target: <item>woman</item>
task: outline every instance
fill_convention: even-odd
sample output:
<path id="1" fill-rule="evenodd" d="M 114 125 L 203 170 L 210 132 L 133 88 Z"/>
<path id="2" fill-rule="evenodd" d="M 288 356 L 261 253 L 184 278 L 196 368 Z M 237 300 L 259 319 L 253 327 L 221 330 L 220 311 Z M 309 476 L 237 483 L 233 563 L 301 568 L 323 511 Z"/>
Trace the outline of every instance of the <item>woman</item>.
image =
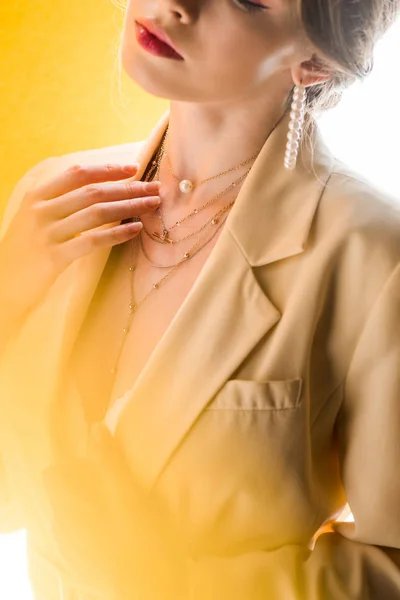
<path id="1" fill-rule="evenodd" d="M 335 158 L 321 139 L 314 115 L 338 102 L 343 88 L 370 71 L 374 44 L 400 11 L 399 1 L 330 2 L 279 0 L 165 0 L 155 3 L 131 1 L 127 7 L 121 55 L 124 71 L 150 93 L 172 101 L 146 141 L 52 157 L 35 166 L 18 183 L 8 203 L 1 230 L 0 273 L 2 284 L 1 451 L 3 459 L 4 529 L 27 528 L 31 582 L 39 600 L 139 599 L 258 600 L 264 599 L 363 600 L 400 598 L 399 436 L 400 432 L 400 213 L 398 204 Z M 356 522 L 334 523 L 348 502 Z M 121 163 L 137 163 L 125 172 Z"/>

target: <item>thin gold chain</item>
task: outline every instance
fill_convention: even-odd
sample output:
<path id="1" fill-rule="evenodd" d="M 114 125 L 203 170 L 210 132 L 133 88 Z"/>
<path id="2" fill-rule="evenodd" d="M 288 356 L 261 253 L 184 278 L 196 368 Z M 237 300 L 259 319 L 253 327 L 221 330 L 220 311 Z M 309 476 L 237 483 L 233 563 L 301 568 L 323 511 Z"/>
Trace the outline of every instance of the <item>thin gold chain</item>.
<path id="1" fill-rule="evenodd" d="M 146 299 L 166 281 L 175 271 L 182 264 L 191 258 L 196 254 L 215 236 L 226 220 L 226 216 L 214 231 L 211 237 L 203 245 L 199 239 L 183 256 L 178 262 L 171 266 L 169 270 L 163 277 L 153 284 L 149 291 L 145 294 L 139 302 L 135 302 L 134 293 L 134 281 L 133 272 L 135 268 L 138 246 L 137 240 L 131 238 L 131 261 L 128 268 L 130 272 L 130 292 L 129 313 L 126 325 L 123 329 L 123 336 L 117 356 L 114 365 L 111 370 L 111 374 L 115 375 L 126 339 L 130 329 L 134 314 Z M 153 160 L 144 181 L 150 181 L 156 179 L 159 172 L 161 159 L 164 151 L 164 145 L 166 134 L 164 134 L 160 147 L 156 155 L 156 159 Z M 236 181 L 225 190 L 225 193 L 236 186 Z M 239 179 L 243 179 L 247 175 L 249 171 Z M 210 204 L 212 202 L 207 202 L 204 207 Z M 138 235 L 141 243 L 141 234 Z M 181 222 L 190 216 L 185 217 Z M 219 193 L 218 197 L 222 196 Z"/>
<path id="2" fill-rule="evenodd" d="M 133 284 L 133 272 L 135 268 L 138 246 L 137 240 L 132 237 L 131 244 L 131 260 L 128 268 L 131 273 L 130 282 L 130 293 L 129 314 L 126 326 L 123 329 L 123 337 L 115 363 L 110 372 L 115 375 L 125 341 L 125 339 L 129 332 L 134 313 L 136 312 L 141 305 L 154 291 L 158 289 L 161 284 L 165 282 L 180 265 L 190 259 L 206 245 L 216 234 L 225 222 L 227 217 L 225 217 L 220 223 L 218 227 L 214 230 L 210 238 L 202 245 L 200 239 L 177 261 L 163 277 L 153 284 L 149 291 L 144 295 L 140 301 L 135 302 Z M 141 241 L 141 234 L 139 234 L 140 243 Z"/>
<path id="3" fill-rule="evenodd" d="M 129 333 L 134 313 L 138 310 L 139 306 L 163 283 L 167 280 L 178 267 L 196 254 L 214 237 L 225 221 L 227 216 L 215 230 L 210 239 L 205 242 L 202 246 L 199 239 L 183 256 L 178 262 L 173 265 L 167 273 L 163 277 L 153 284 L 149 291 L 145 294 L 139 302 L 135 302 L 134 293 L 134 281 L 133 272 L 135 269 L 137 255 L 138 245 L 136 238 L 131 238 L 131 259 L 128 268 L 130 272 L 130 292 L 129 313 L 126 325 L 123 329 L 123 336 L 117 356 L 114 365 L 110 372 L 115 375 L 125 342 L 126 337 Z M 154 160 L 148 173 L 143 180 L 150 181 L 154 171 Z M 137 220 L 134 216 L 133 220 Z"/>
<path id="4" fill-rule="evenodd" d="M 111 372 L 115 375 L 126 338 L 129 332 L 134 314 L 142 304 L 151 294 L 155 290 L 171 276 L 180 265 L 187 261 L 190 257 L 195 255 L 201 249 L 199 239 L 184 255 L 160 280 L 153 284 L 149 291 L 144 295 L 140 301 L 135 303 L 134 294 L 134 281 L 133 272 L 135 269 L 135 264 L 138 246 L 137 239 L 133 237 L 130 244 L 131 250 L 131 260 L 128 268 L 130 272 L 130 294 L 129 313 L 126 326 L 123 329 L 123 337 L 117 357 Z M 161 158 L 164 152 L 164 145 L 169 126 L 168 126 L 156 155 L 157 159 L 153 160 L 148 169 L 147 175 L 142 179 L 145 181 L 150 181 L 154 179 L 154 174 L 158 174 L 159 171 Z M 268 139 L 284 115 L 282 115 L 274 125 L 267 138 Z M 224 223 L 227 217 L 225 217 L 217 229 L 213 233 L 213 237 Z M 133 220 L 137 220 L 135 217 Z"/>
<path id="5" fill-rule="evenodd" d="M 212 176 L 208 178 L 192 184 L 193 185 L 193 189 L 199 186 L 204 183 L 223 176 L 248 164 L 252 161 L 254 161 L 257 156 L 260 153 L 258 152 L 250 158 L 227 170 Z M 168 153 L 164 150 L 164 155 L 166 158 L 167 166 L 172 176 L 179 182 L 183 181 L 173 172 Z M 165 144 L 167 139 L 169 130 L 169 126 L 168 124 L 166 131 L 164 139 Z"/>
<path id="6" fill-rule="evenodd" d="M 140 243 L 142 251 L 144 255 L 148 262 L 154 266 L 161 268 L 168 268 L 174 266 L 174 265 L 160 265 L 153 262 L 148 255 L 146 249 L 144 248 L 143 241 L 140 234 Z M 218 219 L 222 215 L 229 210 L 234 203 L 236 199 L 234 199 L 227 205 L 219 211 L 218 218 L 215 217 L 211 223 L 213 227 L 215 225 L 218 223 Z M 214 233 L 213 233 L 210 239 L 214 238 Z M 193 257 L 193 253 L 191 251 L 190 256 Z M 215 228 L 218 232 L 219 227 Z M 200 250 L 196 250 L 196 254 L 197 252 Z M 203 246 L 199 248 L 202 249 Z M 208 243 L 209 239 L 208 241 L 205 243 Z M 185 254 L 182 256 L 185 256 L 186 252 Z"/>
<path id="7" fill-rule="evenodd" d="M 192 210 L 189 214 L 177 221 L 169 227 L 166 226 L 162 210 L 160 206 L 155 210 L 160 219 L 162 226 L 162 234 L 164 239 L 168 239 L 168 233 L 173 229 L 180 226 L 186 220 L 196 215 L 202 211 L 236 186 L 246 177 L 250 170 L 248 169 L 245 174 L 240 177 L 224 190 L 200 206 Z M 161 143 L 160 151 L 156 162 L 157 166 L 155 174 L 155 178 L 156 180 L 159 173 L 162 158 L 165 154 L 165 144 L 168 128 Z"/>
<path id="8" fill-rule="evenodd" d="M 160 280 L 153 284 L 149 291 L 145 295 L 139 302 L 133 303 L 132 312 L 136 311 L 139 307 L 149 296 L 152 293 L 159 288 L 160 284 L 164 282 L 179 266 L 194 256 L 198 251 L 202 249 L 205 245 L 205 243 L 202 247 L 199 239 L 173 266 Z M 214 231 L 212 237 L 213 237 L 220 228 L 225 221 L 227 217 L 220 223 L 218 228 Z M 132 298 L 133 301 L 133 295 Z"/>
<path id="9" fill-rule="evenodd" d="M 139 301 L 135 303 L 133 285 L 133 276 L 132 274 L 135 269 L 134 265 L 136 261 L 138 245 L 133 237 L 131 241 L 131 263 L 129 266 L 129 271 L 131 271 L 130 286 L 130 292 L 129 315 L 127 324 L 124 328 L 123 331 L 124 336 L 113 368 L 111 369 L 111 373 L 115 375 L 124 344 L 125 338 L 129 332 L 132 320 L 134 314 L 147 298 L 165 282 L 175 271 L 182 264 L 191 258 L 205 246 L 216 234 L 225 222 L 227 217 L 224 218 L 215 230 L 210 238 L 202 246 L 199 240 L 180 258 L 164 276 L 154 283 L 148 292 Z"/>
<path id="10" fill-rule="evenodd" d="M 208 244 L 215 236 L 218 231 L 226 220 L 227 215 L 214 230 L 211 236 L 206 240 L 204 244 L 199 247 L 195 250 L 193 250 L 194 246 L 190 250 L 190 256 L 184 259 L 186 261 L 194 256 Z M 170 265 L 160 265 L 152 261 L 148 255 L 144 247 L 143 242 L 141 235 L 139 235 L 140 245 L 142 251 L 147 261 L 153 266 L 159 268 L 169 268 L 176 267 L 177 263 Z"/>
<path id="11" fill-rule="evenodd" d="M 214 222 L 218 217 L 221 213 L 231 206 L 231 202 L 220 209 L 210 218 L 198 229 L 188 234 L 183 237 L 176 239 L 172 239 L 168 237 L 164 237 L 156 232 L 150 233 L 143 225 L 143 230 L 146 235 L 153 241 L 163 244 L 167 242 L 171 244 L 175 244 L 180 243 L 202 231 L 209 225 L 214 225 Z M 247 175 L 249 171 L 247 172 L 239 178 L 231 185 L 216 196 L 216 199 L 219 199 L 223 195 L 228 192 L 241 182 Z"/>

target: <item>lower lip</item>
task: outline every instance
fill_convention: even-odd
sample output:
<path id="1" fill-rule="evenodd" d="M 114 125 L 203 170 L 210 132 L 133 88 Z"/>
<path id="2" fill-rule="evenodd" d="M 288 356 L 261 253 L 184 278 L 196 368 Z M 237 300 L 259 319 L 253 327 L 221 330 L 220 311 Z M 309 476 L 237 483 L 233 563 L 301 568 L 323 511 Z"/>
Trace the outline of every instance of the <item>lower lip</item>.
<path id="1" fill-rule="evenodd" d="M 137 23 L 135 23 L 136 35 L 137 40 L 141 47 L 148 51 L 150 53 L 156 56 L 175 59 L 178 60 L 183 60 L 183 58 L 168 45 L 163 42 L 153 35 L 145 28 Z"/>

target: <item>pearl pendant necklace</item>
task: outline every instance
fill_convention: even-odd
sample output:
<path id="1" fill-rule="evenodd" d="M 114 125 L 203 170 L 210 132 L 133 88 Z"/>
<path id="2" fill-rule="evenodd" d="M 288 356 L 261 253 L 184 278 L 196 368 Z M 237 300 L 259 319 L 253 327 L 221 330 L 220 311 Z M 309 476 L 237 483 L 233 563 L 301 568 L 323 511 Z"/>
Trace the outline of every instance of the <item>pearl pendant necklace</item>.
<path id="1" fill-rule="evenodd" d="M 179 188 L 181 191 L 182 192 L 186 194 L 191 193 L 194 187 L 194 183 L 187 179 L 185 179 L 179 182 Z"/>
<path id="2" fill-rule="evenodd" d="M 250 162 L 254 161 L 258 154 L 258 152 L 247 160 L 243 161 L 235 166 L 222 172 L 202 180 L 195 183 L 188 179 L 181 180 L 174 172 L 171 165 L 168 153 L 167 153 L 165 148 L 169 130 L 169 125 L 168 125 L 161 144 L 160 151 L 160 156 L 166 159 L 168 169 L 173 178 L 178 182 L 180 191 L 185 194 L 189 194 L 197 187 L 207 182 L 221 177 L 249 164 Z M 152 161 L 155 163 L 158 161 Z"/>

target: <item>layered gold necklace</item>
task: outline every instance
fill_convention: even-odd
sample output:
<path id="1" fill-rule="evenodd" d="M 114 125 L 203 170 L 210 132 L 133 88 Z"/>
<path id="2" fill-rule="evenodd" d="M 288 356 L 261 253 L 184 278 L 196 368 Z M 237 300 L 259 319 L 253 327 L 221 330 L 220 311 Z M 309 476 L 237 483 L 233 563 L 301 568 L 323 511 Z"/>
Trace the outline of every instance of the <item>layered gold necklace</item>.
<path id="1" fill-rule="evenodd" d="M 175 228 L 180 226 L 186 220 L 195 216 L 204 210 L 209 206 L 214 203 L 244 180 L 250 170 L 250 167 L 245 173 L 221 192 L 200 206 L 195 208 L 191 212 L 181 219 L 177 221 L 168 228 L 166 226 L 161 206 L 157 208 L 156 213 L 161 221 L 162 229 L 161 234 L 155 231 L 151 234 L 145 229 L 145 233 L 150 237 L 162 243 L 167 243 L 172 244 L 181 242 L 189 237 L 198 233 L 210 224 L 215 226 L 219 213 L 215 215 L 198 230 L 180 239 L 174 240 L 169 236 L 169 232 Z M 151 176 L 157 179 L 159 172 L 161 160 L 166 154 L 165 147 L 168 135 L 169 127 L 167 129 L 164 135 L 156 159 L 152 162 L 155 167 L 155 171 Z M 238 169 L 252 161 L 254 161 L 257 155 L 255 155 L 247 160 L 242 162 L 230 169 L 222 172 L 207 179 L 203 180 L 191 188 L 196 187 L 202 183 L 221 177 L 228 173 Z M 179 180 L 175 174 L 170 170 L 175 179 Z M 231 205 L 231 204 L 224 208 L 229 209 Z M 189 180 L 182 180 L 190 183 Z"/>
<path id="2" fill-rule="evenodd" d="M 179 184 L 179 188 L 181 192 L 187 194 L 193 191 L 194 189 L 207 182 L 223 176 L 248 164 L 255 160 L 258 155 L 258 152 L 250 158 L 227 170 L 195 183 L 188 179 L 181 180 L 173 171 L 170 163 L 169 154 L 165 150 L 164 145 L 167 139 L 169 130 L 169 124 L 168 126 L 163 139 L 162 146 L 162 153 L 165 155 L 166 163 L 170 173 L 173 177 Z"/>
<path id="3" fill-rule="evenodd" d="M 111 370 L 112 375 L 116 373 L 125 340 L 129 332 L 134 315 L 138 309 L 147 299 L 153 293 L 183 264 L 192 258 L 206 246 L 216 235 L 227 219 L 227 213 L 237 199 L 232 200 L 220 209 L 198 229 L 179 239 L 172 239 L 169 234 L 171 230 L 178 227 L 185 221 L 195 216 L 241 183 L 247 176 L 251 167 L 246 172 L 222 191 L 199 207 L 193 209 L 190 213 L 167 228 L 161 208 L 157 207 L 156 212 L 161 221 L 162 229 L 161 233 L 148 231 L 144 227 L 137 237 L 131 239 L 131 246 L 130 263 L 128 267 L 130 275 L 130 286 L 129 313 L 126 325 L 123 329 L 123 337 L 115 363 Z M 207 228 L 211 230 L 211 235 L 201 237 L 172 265 L 159 265 L 151 260 L 144 246 L 142 236 L 143 232 L 153 241 L 163 244 L 178 244 L 195 235 L 204 232 Z M 152 285 L 148 291 L 139 301 L 135 301 L 134 290 L 134 271 L 139 247 L 145 259 L 154 267 L 169 269 L 167 273 Z M 151 181 L 156 179 L 158 175 L 162 158 L 166 155 L 165 150 L 165 144 L 168 132 L 168 126 L 154 158 L 149 164 L 141 181 Z M 201 181 L 196 184 L 187 179 L 181 180 L 170 170 L 175 179 L 179 181 L 179 187 L 183 193 L 188 193 L 201 184 L 236 170 L 252 161 L 258 154 L 228 170 Z M 139 221 L 140 217 L 133 217 L 131 221 Z M 277 127 L 278 121 L 269 134 Z"/>

